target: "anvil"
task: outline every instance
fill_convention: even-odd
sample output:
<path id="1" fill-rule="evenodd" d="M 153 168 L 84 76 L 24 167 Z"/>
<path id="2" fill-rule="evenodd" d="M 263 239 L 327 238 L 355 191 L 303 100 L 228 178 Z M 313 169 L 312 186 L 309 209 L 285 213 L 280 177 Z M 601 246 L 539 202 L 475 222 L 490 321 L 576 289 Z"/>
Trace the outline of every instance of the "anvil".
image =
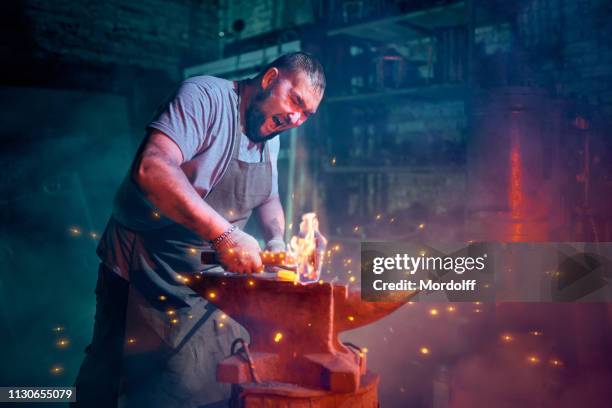
<path id="1" fill-rule="evenodd" d="M 362 302 L 359 290 L 349 290 L 348 286 L 320 281 L 306 285 L 285 281 L 260 279 L 255 276 L 229 274 L 223 275 L 204 274 L 189 282 L 190 287 L 244 327 L 250 335 L 249 356 L 233 355 L 220 362 L 217 368 L 217 381 L 236 384 L 252 383 L 293 384 L 308 389 L 323 390 L 336 393 L 355 393 L 360 387 L 360 379 L 366 378 L 365 354 L 355 346 L 343 344 L 338 338 L 339 333 L 369 324 L 389 314 L 401 306 L 412 293 L 397 302 Z"/>

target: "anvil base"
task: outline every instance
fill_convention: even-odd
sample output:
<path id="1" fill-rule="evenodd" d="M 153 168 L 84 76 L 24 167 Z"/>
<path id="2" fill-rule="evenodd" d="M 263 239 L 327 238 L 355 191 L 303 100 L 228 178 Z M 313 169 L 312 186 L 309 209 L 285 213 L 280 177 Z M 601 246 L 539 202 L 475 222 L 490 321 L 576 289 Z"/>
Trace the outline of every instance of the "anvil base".
<path id="1" fill-rule="evenodd" d="M 379 376 L 368 371 L 360 379 L 360 386 L 356 391 L 347 393 L 337 393 L 324 390 L 310 389 L 291 384 L 280 383 L 276 382 L 236 384 L 232 386 L 232 396 L 230 404 L 230 408 L 379 408 L 377 392 Z"/>

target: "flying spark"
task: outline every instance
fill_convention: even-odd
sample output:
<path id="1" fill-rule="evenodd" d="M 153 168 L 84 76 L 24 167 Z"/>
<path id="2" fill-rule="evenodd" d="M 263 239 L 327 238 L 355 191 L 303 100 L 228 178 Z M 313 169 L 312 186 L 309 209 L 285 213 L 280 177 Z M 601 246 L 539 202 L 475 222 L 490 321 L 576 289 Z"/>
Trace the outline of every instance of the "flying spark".
<path id="1" fill-rule="evenodd" d="M 539 364 L 540 360 L 537 356 L 533 355 L 529 355 L 531 356 L 528 356 L 528 361 L 529 363 L 534 365 Z"/>
<path id="2" fill-rule="evenodd" d="M 59 339 L 56 343 L 56 346 L 59 348 L 65 348 L 69 346 L 70 342 L 68 339 L 65 338 L 61 338 L 63 339 Z"/>
<path id="3" fill-rule="evenodd" d="M 51 367 L 50 372 L 55 375 L 60 375 L 62 372 L 63 374 L 64 369 L 63 367 L 59 365 L 54 365 L 56 366 Z"/>

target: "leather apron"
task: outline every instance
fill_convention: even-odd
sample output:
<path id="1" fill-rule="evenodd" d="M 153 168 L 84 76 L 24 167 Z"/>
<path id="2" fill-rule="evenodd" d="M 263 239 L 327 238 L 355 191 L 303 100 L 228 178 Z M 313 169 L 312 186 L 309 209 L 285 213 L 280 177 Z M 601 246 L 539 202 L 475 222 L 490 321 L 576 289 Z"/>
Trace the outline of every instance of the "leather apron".
<path id="1" fill-rule="evenodd" d="M 229 398 L 230 385 L 216 383 L 216 364 L 229 354 L 229 348 L 234 338 L 248 336 L 245 331 L 216 308 L 184 285 L 180 278 L 196 273 L 219 271 L 219 265 L 201 265 L 201 252 L 213 252 L 209 244 L 187 228 L 175 223 L 161 228 L 139 233 L 134 243 L 133 254 L 130 264 L 130 285 L 127 310 L 124 355 L 120 388 L 119 407 L 176 408 L 200 407 L 210 403 Z M 249 163 L 239 160 L 240 138 L 244 136 L 238 132 L 234 136 L 230 163 L 224 175 L 204 199 L 209 205 L 233 224 L 244 228 L 253 210 L 268 199 L 272 188 L 272 171 L 269 148 L 265 143 L 261 162 Z"/>

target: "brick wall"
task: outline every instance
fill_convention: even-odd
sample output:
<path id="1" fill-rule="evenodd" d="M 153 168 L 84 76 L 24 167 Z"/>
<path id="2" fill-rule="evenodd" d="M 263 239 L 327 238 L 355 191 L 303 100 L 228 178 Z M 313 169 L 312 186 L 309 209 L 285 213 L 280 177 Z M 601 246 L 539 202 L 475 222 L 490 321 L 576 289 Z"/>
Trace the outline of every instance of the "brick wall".
<path id="1" fill-rule="evenodd" d="M 30 34 L 35 45 L 35 56 L 41 58 L 55 58 L 63 61 L 136 66 L 148 69 L 166 69 L 190 63 L 213 59 L 218 55 L 218 1 L 144 0 L 139 1 L 117 0 L 102 1 L 38 0 L 24 0 L 23 14 L 30 27 Z"/>
<path id="2" fill-rule="evenodd" d="M 258 35 L 264 33 L 312 22 L 313 20 L 312 0 L 221 0 L 220 8 L 221 18 L 221 30 L 228 35 L 224 38 L 229 42 L 233 41 L 238 38 L 243 39 Z M 245 27 L 238 37 L 234 35 L 232 28 L 233 22 L 240 19 L 245 22 Z"/>
<path id="3" fill-rule="evenodd" d="M 529 0 L 521 10 L 518 18 L 519 40 L 525 47 L 534 68 L 536 81 L 546 85 L 556 87 L 560 95 L 572 98 L 581 98 L 586 102 L 594 106 L 608 117 L 612 117 L 612 25 L 609 21 L 612 17 L 612 4 L 606 0 Z"/>

